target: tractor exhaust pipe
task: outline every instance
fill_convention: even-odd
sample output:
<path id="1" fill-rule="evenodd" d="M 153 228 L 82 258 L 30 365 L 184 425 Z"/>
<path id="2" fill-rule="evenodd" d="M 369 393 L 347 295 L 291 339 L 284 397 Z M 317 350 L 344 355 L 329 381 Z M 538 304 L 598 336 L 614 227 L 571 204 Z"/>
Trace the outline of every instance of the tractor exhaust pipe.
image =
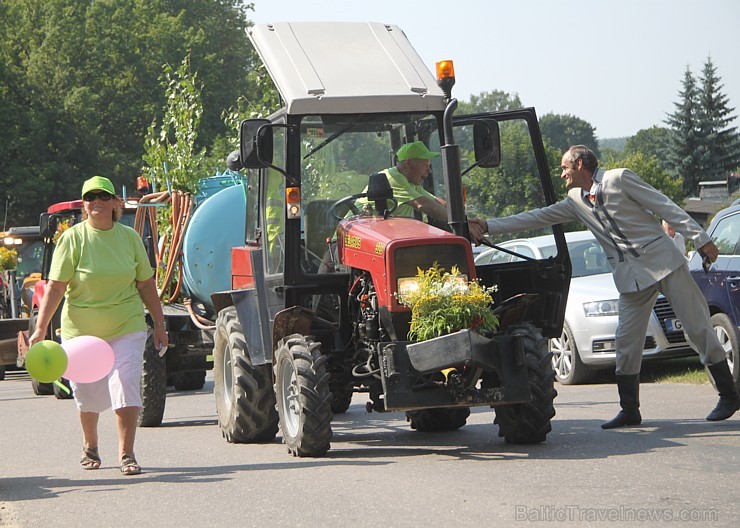
<path id="1" fill-rule="evenodd" d="M 444 134 L 445 145 L 440 147 L 446 189 L 448 224 L 456 235 L 469 238 L 462 187 L 462 178 L 460 164 L 460 147 L 454 143 L 452 116 L 457 107 L 458 103 L 456 99 L 451 99 L 446 107 L 443 118 Z"/>

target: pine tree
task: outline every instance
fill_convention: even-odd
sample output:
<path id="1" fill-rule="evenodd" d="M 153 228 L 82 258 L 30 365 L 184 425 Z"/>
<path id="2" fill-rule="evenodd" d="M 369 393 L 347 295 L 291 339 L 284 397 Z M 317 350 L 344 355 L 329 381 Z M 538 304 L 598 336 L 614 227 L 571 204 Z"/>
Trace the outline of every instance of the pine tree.
<path id="1" fill-rule="evenodd" d="M 701 160 L 706 157 L 705 147 L 701 140 L 697 121 L 698 117 L 699 95 L 695 80 L 688 66 L 683 81 L 683 89 L 679 92 L 680 102 L 674 103 L 676 111 L 668 116 L 665 122 L 671 129 L 667 155 L 669 164 L 674 176 L 682 178 L 684 191 L 688 197 L 697 194 L 698 184 L 701 179 Z"/>
<path id="2" fill-rule="evenodd" d="M 728 108 L 728 97 L 720 91 L 723 89 L 710 56 L 705 63 L 701 78 L 702 86 L 699 96 L 698 126 L 700 135 L 705 145 L 701 167 L 702 180 L 724 180 L 728 173 L 740 167 L 740 136 L 736 133 L 737 128 L 729 125 L 736 118 L 732 115 L 734 108 Z"/>

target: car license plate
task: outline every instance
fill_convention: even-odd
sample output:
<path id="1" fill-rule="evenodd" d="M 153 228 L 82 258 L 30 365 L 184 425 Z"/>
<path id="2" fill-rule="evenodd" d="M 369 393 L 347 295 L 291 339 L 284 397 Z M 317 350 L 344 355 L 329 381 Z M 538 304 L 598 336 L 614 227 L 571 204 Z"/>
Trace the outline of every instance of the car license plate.
<path id="1" fill-rule="evenodd" d="M 665 320 L 667 331 L 670 332 L 674 332 L 681 331 L 683 330 L 683 326 L 680 320 L 676 319 L 667 319 Z"/>

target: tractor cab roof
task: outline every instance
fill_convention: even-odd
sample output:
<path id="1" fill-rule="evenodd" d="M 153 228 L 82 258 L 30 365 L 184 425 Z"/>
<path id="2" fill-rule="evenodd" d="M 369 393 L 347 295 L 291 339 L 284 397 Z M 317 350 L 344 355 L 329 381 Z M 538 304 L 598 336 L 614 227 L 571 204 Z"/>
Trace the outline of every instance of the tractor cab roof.
<path id="1" fill-rule="evenodd" d="M 319 114 L 436 111 L 445 110 L 444 92 L 437 86 L 436 80 L 398 26 L 371 22 L 279 22 L 252 26 L 247 30 L 250 39 L 282 97 L 288 113 L 296 115 Z"/>

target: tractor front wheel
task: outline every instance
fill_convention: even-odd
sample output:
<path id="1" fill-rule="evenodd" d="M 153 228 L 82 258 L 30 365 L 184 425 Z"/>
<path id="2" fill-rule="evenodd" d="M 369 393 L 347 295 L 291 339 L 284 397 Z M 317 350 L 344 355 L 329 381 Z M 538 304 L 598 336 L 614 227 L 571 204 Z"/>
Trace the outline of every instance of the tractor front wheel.
<path id="1" fill-rule="evenodd" d="M 329 375 L 326 368 L 326 357 L 321 352 L 319 343 L 298 334 L 293 334 L 280 341 L 275 357 L 275 392 L 283 439 L 292 455 L 302 457 L 322 457 L 330 448 L 330 441 L 332 437 L 331 421 L 333 417 L 331 409 L 332 394 L 329 389 Z"/>
<path id="2" fill-rule="evenodd" d="M 534 444 L 543 442 L 551 429 L 551 419 L 555 414 L 553 402 L 557 393 L 554 387 L 554 379 L 555 373 L 552 367 L 552 355 L 548 350 L 547 341 L 535 326 L 528 324 L 522 324 L 511 328 L 511 333 L 522 337 L 531 394 L 529 402 L 519 404 L 496 407 L 496 417 L 494 423 L 499 424 L 499 436 L 504 438 L 507 444 Z"/>

